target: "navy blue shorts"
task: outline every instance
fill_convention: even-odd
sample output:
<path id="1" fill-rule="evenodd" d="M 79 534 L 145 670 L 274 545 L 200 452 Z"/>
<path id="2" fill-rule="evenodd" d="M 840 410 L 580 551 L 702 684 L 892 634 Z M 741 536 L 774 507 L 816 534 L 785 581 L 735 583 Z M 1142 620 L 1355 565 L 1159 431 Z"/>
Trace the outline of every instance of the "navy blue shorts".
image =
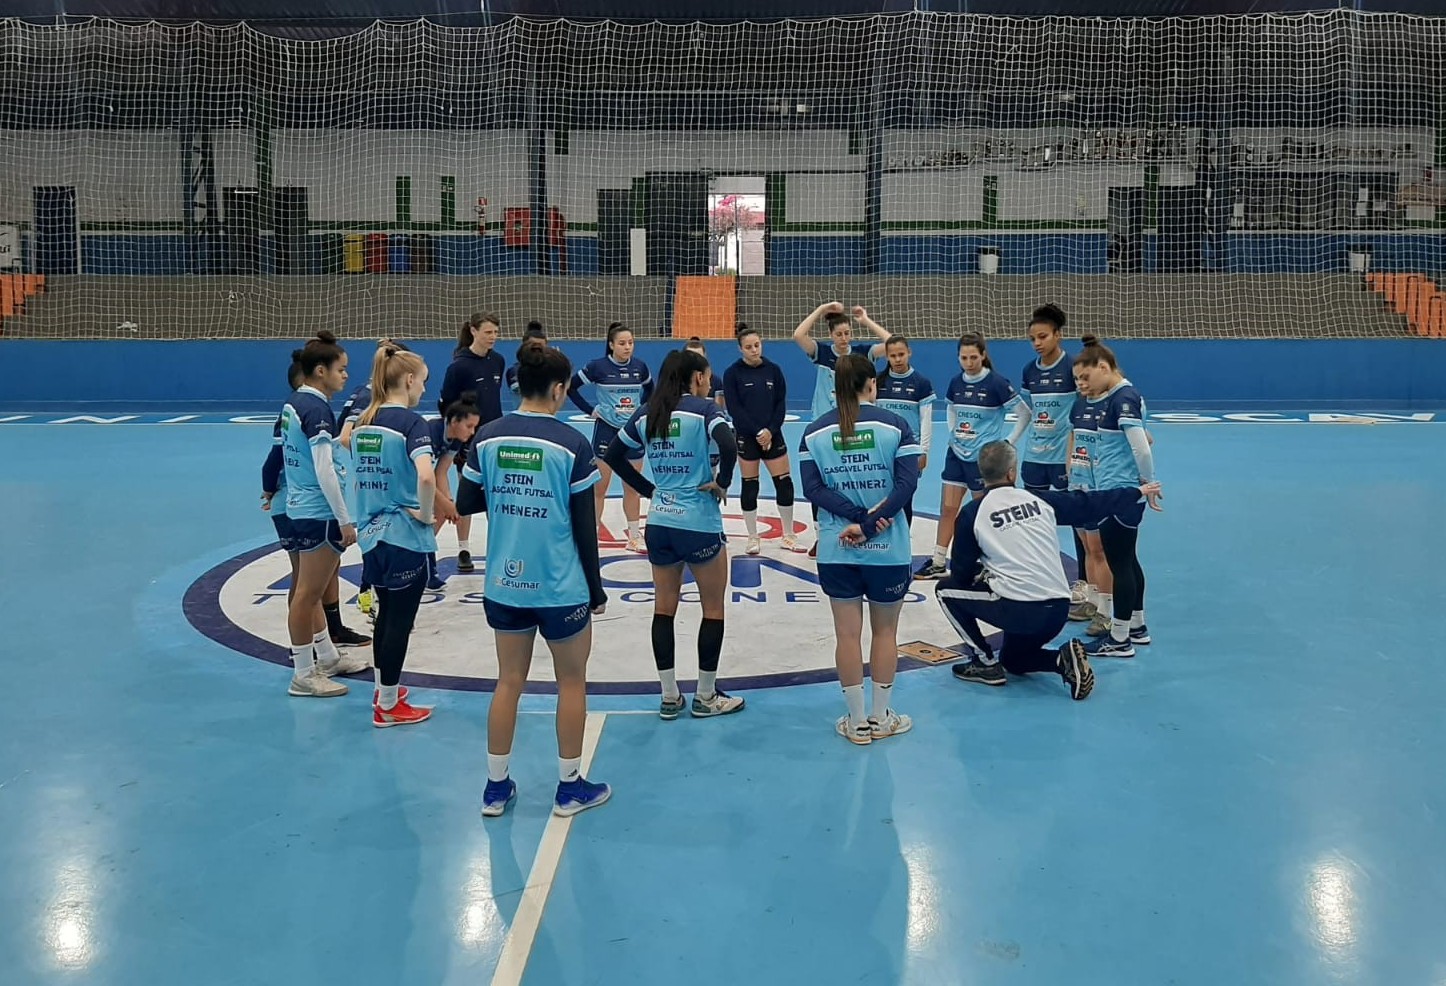
<path id="1" fill-rule="evenodd" d="M 399 590 L 427 580 L 430 574 L 430 560 L 427 554 L 396 546 L 383 541 L 378 543 L 370 550 L 363 553 L 362 584 L 381 589 Z"/>
<path id="2" fill-rule="evenodd" d="M 287 546 L 292 542 L 292 530 L 289 518 L 284 514 L 272 513 L 271 518 L 277 534 L 279 542 L 285 551 L 289 552 L 296 549 Z"/>
<path id="3" fill-rule="evenodd" d="M 1128 510 L 1114 514 L 1110 519 L 1127 528 L 1134 529 L 1141 525 L 1146 508 L 1146 502 L 1142 496 L 1140 501 Z"/>
<path id="4" fill-rule="evenodd" d="M 340 526 L 335 518 L 326 520 L 289 518 L 288 525 L 291 533 L 290 544 L 283 543 L 283 548 L 289 552 L 308 553 L 323 547 L 329 547 L 339 554 L 343 551 Z"/>
<path id="5" fill-rule="evenodd" d="M 516 607 L 495 602 L 489 598 L 484 598 L 484 610 L 488 624 L 495 631 L 505 633 L 529 633 L 537 630 L 547 641 L 560 641 L 568 639 L 587 629 L 590 624 L 591 611 L 588 605 L 552 607 Z"/>
<path id="6" fill-rule="evenodd" d="M 1054 464 L 1046 463 L 1023 462 L 1020 470 L 1023 486 L 1027 491 L 1038 492 L 1051 490 L 1064 491 L 1068 486 L 1068 469 L 1065 463 Z"/>
<path id="7" fill-rule="evenodd" d="M 725 546 L 725 535 L 720 532 L 699 532 L 649 523 L 644 533 L 649 561 L 653 566 L 668 567 L 684 564 L 702 565 L 717 557 Z"/>
<path id="8" fill-rule="evenodd" d="M 595 456 L 599 461 L 604 458 L 612 442 L 618 440 L 619 429 L 599 419 L 595 424 L 592 439 L 592 448 Z M 630 461 L 637 461 L 643 459 L 645 455 L 644 449 L 640 448 L 634 449 L 629 446 L 626 458 Z"/>
<path id="9" fill-rule="evenodd" d="M 901 602 L 911 586 L 912 574 L 910 565 L 819 564 L 817 568 L 821 589 L 828 598 L 842 600 L 867 599 L 870 603 L 889 604 Z"/>
<path id="10" fill-rule="evenodd" d="M 966 488 L 973 492 L 981 492 L 985 487 L 976 462 L 967 462 L 950 452 L 944 454 L 944 466 L 942 474 L 942 481 L 945 485 Z"/>
<path id="11" fill-rule="evenodd" d="M 775 435 L 769 449 L 764 451 L 755 436 L 741 434 L 737 436 L 738 458 L 744 461 L 771 461 L 788 455 L 788 447 L 785 441 L 779 436 Z"/>

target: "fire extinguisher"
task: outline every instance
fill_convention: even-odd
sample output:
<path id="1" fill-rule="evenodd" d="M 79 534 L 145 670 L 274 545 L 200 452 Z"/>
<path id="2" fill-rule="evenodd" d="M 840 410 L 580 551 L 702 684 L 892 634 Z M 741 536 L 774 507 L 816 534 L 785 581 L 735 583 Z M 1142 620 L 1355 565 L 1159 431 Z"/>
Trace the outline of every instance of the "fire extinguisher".
<path id="1" fill-rule="evenodd" d="M 478 197 L 475 211 L 477 218 L 477 235 L 482 236 L 486 236 L 486 215 L 488 200 L 486 197 Z"/>

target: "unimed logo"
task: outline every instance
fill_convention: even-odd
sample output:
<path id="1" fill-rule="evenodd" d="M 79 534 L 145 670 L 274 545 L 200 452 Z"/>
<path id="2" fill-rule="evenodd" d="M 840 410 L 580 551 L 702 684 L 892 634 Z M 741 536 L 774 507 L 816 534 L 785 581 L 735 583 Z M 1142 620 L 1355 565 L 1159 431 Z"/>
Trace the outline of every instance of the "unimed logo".
<path id="1" fill-rule="evenodd" d="M 851 452 L 855 451 L 870 450 L 875 448 L 875 439 L 873 430 L 864 430 L 846 438 L 836 431 L 832 436 L 832 446 L 835 451 Z"/>
<path id="2" fill-rule="evenodd" d="M 510 446 L 499 446 L 497 454 L 497 463 L 500 468 L 507 470 L 541 472 L 543 465 L 543 451 L 537 448 Z"/>
<path id="3" fill-rule="evenodd" d="M 383 443 L 383 435 L 373 433 L 357 435 L 355 439 L 355 446 L 358 453 L 375 455 L 382 453 Z"/>
<path id="4" fill-rule="evenodd" d="M 667 438 L 674 439 L 681 437 L 681 420 L 674 416 L 670 421 L 667 434 Z"/>

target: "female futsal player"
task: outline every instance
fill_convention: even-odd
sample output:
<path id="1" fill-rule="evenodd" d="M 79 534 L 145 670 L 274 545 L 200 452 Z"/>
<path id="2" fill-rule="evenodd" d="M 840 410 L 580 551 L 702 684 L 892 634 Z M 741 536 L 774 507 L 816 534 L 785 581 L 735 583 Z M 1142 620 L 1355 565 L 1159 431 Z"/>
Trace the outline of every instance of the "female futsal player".
<path id="1" fill-rule="evenodd" d="M 921 450 L 918 467 L 921 473 L 926 468 L 931 445 L 933 405 L 938 398 L 932 382 L 911 366 L 911 346 L 903 335 L 892 335 L 885 343 L 885 353 L 888 363 L 888 371 L 879 377 L 877 407 L 896 413 L 908 422 L 918 439 Z M 905 506 L 906 519 L 913 525 L 913 506 L 911 502 Z"/>
<path id="2" fill-rule="evenodd" d="M 273 429 L 273 443 L 262 470 L 262 509 L 269 513 L 278 536 L 278 542 L 287 554 L 291 570 L 287 596 L 289 608 L 294 594 L 297 580 L 299 555 L 293 548 L 288 518 L 285 511 L 286 488 L 285 484 L 282 427 L 284 415 L 279 414 Z M 300 362 L 293 357 L 288 373 L 288 389 L 295 392 L 301 385 L 303 380 Z"/>
<path id="3" fill-rule="evenodd" d="M 1098 525 L 1076 529 L 1076 536 L 1084 553 L 1082 566 L 1086 583 L 1084 593 L 1088 604 L 1077 615 L 1072 604 L 1070 618 L 1083 617 L 1089 621 L 1085 634 L 1098 637 L 1108 634 L 1111 624 L 1113 581 L 1100 539 Z M 1070 420 L 1068 482 L 1070 491 L 1095 491 L 1091 448 L 1097 439 L 1098 421 L 1104 409 L 1102 405 L 1091 404 L 1085 392 L 1086 371 L 1080 366 L 1073 366 L 1078 398 L 1071 407 Z"/>
<path id="4" fill-rule="evenodd" d="M 834 374 L 837 360 L 848 354 L 860 355 L 874 361 L 884 354 L 884 342 L 891 334 L 871 319 L 864 307 L 854 306 L 854 318 L 878 337 L 878 343 L 852 343 L 852 326 L 842 303 L 830 302 L 819 306 L 797 326 L 793 334 L 794 341 L 817 366 L 816 378 L 811 407 L 811 420 L 816 420 L 836 405 Z M 830 336 L 830 346 L 821 346 L 812 337 L 813 328 L 822 318 Z M 817 504 L 811 504 L 816 540 L 819 533 L 819 509 Z M 808 551 L 811 557 L 817 557 L 817 543 Z"/>
<path id="5" fill-rule="evenodd" d="M 540 340 L 544 345 L 547 341 L 547 334 L 544 326 L 540 321 L 532 320 L 528 324 L 522 335 L 520 346 L 525 346 L 534 340 Z M 508 389 L 514 396 L 518 394 L 517 374 L 518 364 L 514 363 L 506 372 L 506 385 Z"/>
<path id="6" fill-rule="evenodd" d="M 1008 441 L 1017 448 L 1021 437 L 1029 426 L 1029 416 L 1021 398 L 1009 381 L 993 371 L 983 335 L 967 332 L 959 339 L 958 352 L 961 374 L 952 380 L 946 394 L 950 443 L 944 457 L 940 514 L 937 525 L 936 545 L 931 558 L 914 575 L 920 579 L 939 579 L 947 573 L 946 562 L 956 520 L 966 488 L 976 500 L 983 495 L 984 485 L 977 466 L 977 454 L 984 445 L 1003 437 L 1006 413 L 1012 409 L 1017 411 L 1015 424 Z"/>
<path id="7" fill-rule="evenodd" d="M 480 413 L 477 405 L 469 399 L 470 394 L 464 394 L 463 398 L 449 405 L 444 416 L 428 422 L 434 464 L 435 482 L 434 534 L 439 532 L 445 523 L 456 523 L 459 517 L 449 486 L 450 472 L 459 456 L 465 459 L 467 447 L 480 424 Z M 438 592 L 444 589 L 445 581 L 437 570 L 434 548 L 429 558 L 430 570 L 427 585 L 428 590 Z"/>
<path id="8" fill-rule="evenodd" d="M 345 684 L 329 680 L 329 675 L 363 670 L 370 662 L 353 654 L 343 659 L 329 636 L 321 603 L 328 584 L 336 577 L 342 552 L 357 539 L 342 490 L 342 474 L 332 455 L 337 428 L 329 399 L 346 387 L 348 357 L 331 332 L 322 330 L 292 357 L 301 365 L 302 385 L 292 393 L 282 411 L 282 433 L 287 516 L 291 534 L 290 550 L 298 552 L 297 579 L 287 617 L 294 673 L 288 690 L 292 696 L 333 697 L 347 693 Z"/>
<path id="9" fill-rule="evenodd" d="M 697 641 L 699 678 L 690 713 L 695 717 L 713 717 L 741 711 L 745 701 L 715 688 L 724 634 L 724 605 L 729 573 L 720 505 L 726 495 L 738 453 L 733 433 L 710 396 L 712 374 L 706 359 L 693 350 L 672 351 L 662 364 L 657 386 L 644 407 L 633 415 L 608 451 L 608 463 L 623 483 L 651 501 L 646 543 L 656 591 L 651 636 L 655 663 L 662 685 L 660 718 L 674 721 L 686 706 L 676 680 L 674 625 L 686 566 L 692 573 L 700 592 L 702 615 Z M 630 450 L 644 450 L 657 484 L 648 481 L 629 461 Z M 718 448 L 719 462 L 716 477 L 710 461 L 710 442 Z"/>
<path id="10" fill-rule="evenodd" d="M 1070 413 L 1078 395 L 1069 354 L 1062 348 L 1062 330 L 1068 320 L 1066 314 L 1057 305 L 1048 304 L 1035 308 L 1026 333 L 1037 358 L 1024 366 L 1019 390 L 1030 408 L 1030 429 L 1021 452 L 1021 480 L 1024 488 L 1032 492 L 1068 489 L 1068 460 Z M 1094 615 L 1089 599 L 1084 547 L 1077 532 L 1073 534 L 1079 576 L 1072 587 L 1071 619 L 1088 620 Z"/>
<path id="11" fill-rule="evenodd" d="M 612 322 L 607 329 L 606 355 L 591 361 L 574 375 L 568 394 L 578 408 L 595 419 L 592 447 L 600 468 L 601 480 L 595 491 L 595 514 L 600 525 L 613 472 L 604 462 L 609 447 L 621 429 L 652 392 L 653 381 L 646 364 L 633 356 L 635 345 L 633 333 L 623 322 Z M 623 500 L 628 550 L 641 553 L 647 550 L 640 530 L 640 498 L 631 487 L 623 486 Z M 596 404 L 589 403 L 580 390 L 590 383 L 595 388 Z M 641 459 L 643 452 L 639 449 L 628 452 L 633 460 Z"/>
<path id="12" fill-rule="evenodd" d="M 423 722 L 433 709 L 413 706 L 400 694 L 400 679 L 415 621 L 431 568 L 428 558 L 437 549 L 433 525 L 436 486 L 430 430 L 426 421 L 414 411 L 425 389 L 428 371 L 421 357 L 393 346 L 381 346 L 375 354 L 371 376 L 372 401 L 357 419 L 353 440 L 359 522 L 358 542 L 362 551 L 364 577 L 380 597 L 374 649 L 376 684 L 372 724 L 379 728 Z"/>
<path id="13" fill-rule="evenodd" d="M 506 371 L 505 359 L 495 351 L 499 325 L 497 317 L 489 313 L 474 313 L 461 327 L 453 359 L 443 379 L 438 407 L 439 413 L 445 415 L 446 409 L 466 392 L 473 392 L 483 425 L 502 417 L 501 391 Z M 470 574 L 476 571 L 470 550 L 471 517 L 463 516 L 457 522 L 458 553 L 456 570 L 461 574 Z M 460 479 L 462 460 L 456 462 Z"/>
<path id="14" fill-rule="evenodd" d="M 805 495 L 821 507 L 818 571 L 821 588 L 830 601 L 836 638 L 835 660 L 849 714 L 836 721 L 837 733 L 859 746 L 909 731 L 913 721 L 891 709 L 891 697 L 898 660 L 897 626 L 903 598 L 910 587 L 911 538 L 903 510 L 916 489 L 921 449 L 909 425 L 900 416 L 874 406 L 877 389 L 874 364 L 862 356 L 846 355 L 835 363 L 836 407 L 809 425 L 800 446 L 800 465 Z M 864 715 L 862 636 L 864 598 L 868 600 L 871 632 L 870 671 L 873 682 L 872 715 Z"/>
<path id="15" fill-rule="evenodd" d="M 1154 463 L 1145 426 L 1146 411 L 1140 394 L 1121 374 L 1115 354 L 1092 335 L 1085 335 L 1083 350 L 1073 360 L 1080 370 L 1088 405 L 1097 412 L 1095 431 L 1081 431 L 1075 436 L 1087 449 L 1092 469 L 1094 489 L 1107 490 L 1154 482 Z M 1113 581 L 1113 616 L 1110 631 L 1085 647 L 1091 657 L 1134 657 L 1134 647 L 1151 643 L 1144 612 L 1145 576 L 1137 555 L 1138 530 L 1146 509 L 1143 497 L 1132 510 L 1106 518 L 1100 525 L 1100 539 Z M 1153 501 L 1150 508 L 1161 509 Z"/>
<path id="16" fill-rule="evenodd" d="M 758 555 L 761 547 L 757 524 L 760 462 L 765 462 L 774 488 L 780 523 L 782 547 L 790 551 L 801 551 L 793 522 L 795 492 L 787 446 L 783 434 L 787 397 L 786 377 L 779 365 L 763 357 L 763 341 L 759 332 L 740 322 L 736 334 L 741 357 L 723 375 L 723 387 L 727 409 L 736 429 L 742 486 L 741 506 L 747 533 L 745 550 L 748 555 Z"/>
<path id="17" fill-rule="evenodd" d="M 721 410 L 726 410 L 723 386 L 723 377 L 716 375 L 712 375 L 708 387 L 708 398 L 714 402 Z M 684 349 L 697 353 L 707 359 L 706 345 L 700 337 L 691 335 Z"/>
<path id="18" fill-rule="evenodd" d="M 586 666 L 592 643 L 591 615 L 603 613 L 607 601 L 602 585 L 592 490 L 600 477 L 588 442 L 574 428 L 554 417 L 566 399 L 573 368 L 565 355 L 554 348 L 524 346 L 519 354 L 520 409 L 479 430 L 472 443 L 457 502 L 459 513 L 488 512 L 485 615 L 495 634 L 499 673 L 488 716 L 488 781 L 483 793 L 483 815 L 501 815 L 517 795 L 508 767 L 515 732 L 518 703 L 529 672 L 535 636 L 540 631 L 551 652 L 558 691 L 556 727 L 559 753 L 559 781 L 552 812 L 565 816 L 605 803 L 611 793 L 608 785 L 587 781 L 580 774 L 586 706 Z"/>

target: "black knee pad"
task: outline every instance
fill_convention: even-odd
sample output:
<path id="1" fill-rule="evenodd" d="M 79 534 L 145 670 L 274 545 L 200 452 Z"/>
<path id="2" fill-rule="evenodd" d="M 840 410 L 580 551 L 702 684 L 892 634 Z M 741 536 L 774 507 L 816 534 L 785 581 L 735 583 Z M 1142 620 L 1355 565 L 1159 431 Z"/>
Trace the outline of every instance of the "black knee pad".
<path id="1" fill-rule="evenodd" d="M 795 496 L 794 484 L 791 475 L 783 475 L 774 479 L 774 485 L 776 493 L 776 502 L 778 507 L 790 507 L 794 504 Z"/>
<path id="2" fill-rule="evenodd" d="M 750 479 L 746 478 L 742 479 L 740 501 L 742 510 L 746 512 L 752 512 L 757 510 L 760 481 L 757 477 Z"/>

